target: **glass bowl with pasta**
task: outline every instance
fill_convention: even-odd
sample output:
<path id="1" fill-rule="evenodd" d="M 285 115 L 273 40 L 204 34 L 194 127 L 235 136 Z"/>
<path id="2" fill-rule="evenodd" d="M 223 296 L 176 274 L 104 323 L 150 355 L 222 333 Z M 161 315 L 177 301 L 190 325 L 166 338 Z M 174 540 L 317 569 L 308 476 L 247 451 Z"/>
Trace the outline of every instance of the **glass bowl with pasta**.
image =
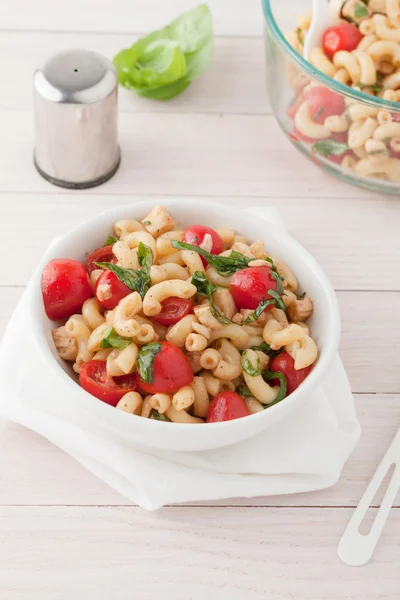
<path id="1" fill-rule="evenodd" d="M 320 45 L 311 51 L 309 63 L 303 57 L 304 40 L 310 25 L 312 0 L 263 0 L 265 23 L 265 42 L 267 61 L 268 91 L 272 108 L 280 126 L 297 149 L 326 171 L 350 183 L 387 193 L 398 194 L 400 187 L 400 5 L 398 0 L 348 0 L 334 4 L 336 12 L 333 16 L 333 24 L 324 32 Z"/>
<path id="2" fill-rule="evenodd" d="M 239 209 L 204 202 L 168 201 L 163 206 L 142 202 L 104 212 L 72 230 L 52 246 L 38 269 L 31 309 L 38 349 L 57 390 L 57 402 L 68 402 L 68 410 L 77 411 L 116 438 L 165 449 L 194 451 L 227 446 L 262 432 L 306 400 L 330 368 L 336 356 L 340 332 L 340 319 L 336 298 L 328 280 L 314 259 L 280 226 L 263 219 L 263 208 Z"/>

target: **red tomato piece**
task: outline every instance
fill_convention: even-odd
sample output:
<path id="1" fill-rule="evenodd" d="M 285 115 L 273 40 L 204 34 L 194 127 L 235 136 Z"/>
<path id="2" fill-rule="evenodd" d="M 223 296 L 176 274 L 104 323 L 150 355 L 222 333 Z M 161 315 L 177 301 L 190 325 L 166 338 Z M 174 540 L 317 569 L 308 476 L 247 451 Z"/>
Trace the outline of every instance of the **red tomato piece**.
<path id="1" fill-rule="evenodd" d="M 194 375 L 192 369 L 188 360 L 184 353 L 176 346 L 168 342 L 160 342 L 161 350 L 155 355 L 153 363 L 153 383 L 148 383 L 143 381 L 137 373 L 138 382 L 138 386 L 148 394 L 161 393 L 172 393 L 176 392 L 183 387 L 189 385 L 193 382 Z"/>
<path id="2" fill-rule="evenodd" d="M 211 402 L 208 411 L 206 421 L 208 423 L 227 421 L 249 416 L 250 412 L 244 399 L 235 392 L 229 391 L 224 391 L 216 396 Z"/>
<path id="3" fill-rule="evenodd" d="M 83 303 L 92 296 L 91 286 L 87 272 L 83 264 L 75 260 L 69 259 L 53 259 L 45 266 L 42 276 L 41 287 L 45 311 L 49 319 L 53 320 L 66 319 L 81 309 Z"/>
<path id="4" fill-rule="evenodd" d="M 277 283 L 271 274 L 272 270 L 268 265 L 264 267 L 250 267 L 237 271 L 233 276 L 231 282 L 231 291 L 235 304 L 238 309 L 248 309 L 255 310 L 262 300 L 271 298 L 267 291 L 272 290 L 276 291 Z"/>
<path id="5" fill-rule="evenodd" d="M 322 46 L 325 53 L 331 60 L 336 52 L 344 50 L 350 52 L 356 49 L 363 36 L 356 25 L 347 22 L 343 22 L 331 27 L 327 29 L 323 35 Z"/>
<path id="6" fill-rule="evenodd" d="M 188 314 L 192 312 L 193 304 L 192 299 L 184 299 L 177 297 L 169 297 L 161 302 L 162 309 L 161 312 L 153 317 L 154 320 L 163 325 L 168 326 L 175 324 Z"/>
<path id="7" fill-rule="evenodd" d="M 271 360 L 269 364 L 268 369 L 273 372 L 281 372 L 286 376 L 287 390 L 287 395 L 291 394 L 306 378 L 312 369 L 312 366 L 307 367 L 299 370 L 295 370 L 293 358 L 286 352 L 282 352 Z M 272 385 L 279 385 L 279 380 L 274 380 L 269 383 Z"/>
<path id="8" fill-rule="evenodd" d="M 135 374 L 121 376 L 112 378 L 107 374 L 106 365 L 106 361 L 98 360 L 92 360 L 81 365 L 80 376 L 80 384 L 83 389 L 100 400 L 110 405 L 115 407 L 123 396 L 129 392 L 135 391 L 137 386 Z"/>
<path id="9" fill-rule="evenodd" d="M 117 259 L 113 253 L 113 244 L 99 248 L 91 254 L 88 257 L 86 261 L 86 266 L 90 275 L 92 271 L 100 268 L 94 263 L 101 262 L 110 262 L 116 265 Z"/>
<path id="10" fill-rule="evenodd" d="M 308 104 L 311 117 L 313 121 L 322 125 L 327 117 L 338 115 L 342 115 L 345 110 L 345 105 L 344 98 L 339 94 L 323 86 L 317 86 L 310 89 L 306 95 L 306 99 Z"/>
<path id="11" fill-rule="evenodd" d="M 218 255 L 224 251 L 224 244 L 221 238 L 217 232 L 212 228 L 200 225 L 193 225 L 184 231 L 183 241 L 186 243 L 197 246 L 201 246 L 204 240 L 205 235 L 208 234 L 212 237 L 212 247 L 210 252 Z M 201 257 L 203 264 L 207 266 L 207 262 L 205 258 Z"/>
<path id="12" fill-rule="evenodd" d="M 112 310 L 116 307 L 121 299 L 132 293 L 132 290 L 119 280 L 117 276 L 111 270 L 105 270 L 96 281 L 94 289 L 95 296 L 102 307 L 108 310 Z"/>

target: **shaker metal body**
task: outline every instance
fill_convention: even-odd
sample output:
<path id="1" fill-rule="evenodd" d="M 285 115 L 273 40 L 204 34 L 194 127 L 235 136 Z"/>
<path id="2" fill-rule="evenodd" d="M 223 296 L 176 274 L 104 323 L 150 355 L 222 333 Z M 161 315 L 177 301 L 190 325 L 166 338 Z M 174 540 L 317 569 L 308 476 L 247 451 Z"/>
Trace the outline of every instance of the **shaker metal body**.
<path id="1" fill-rule="evenodd" d="M 40 174 L 53 184 L 71 189 L 82 189 L 96 186 L 108 180 L 117 171 L 120 161 L 120 152 L 117 135 L 117 94 L 118 78 L 112 63 L 97 53 L 85 50 L 70 50 L 56 54 L 47 61 L 43 67 L 35 72 L 33 81 L 34 93 L 35 140 L 34 159 L 35 165 Z"/>

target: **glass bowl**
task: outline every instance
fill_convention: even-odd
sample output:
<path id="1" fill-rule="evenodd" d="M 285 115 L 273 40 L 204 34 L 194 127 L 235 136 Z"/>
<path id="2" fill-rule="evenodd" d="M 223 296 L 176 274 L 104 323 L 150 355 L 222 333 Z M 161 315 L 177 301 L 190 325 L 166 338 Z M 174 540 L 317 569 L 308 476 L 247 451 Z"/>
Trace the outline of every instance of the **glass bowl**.
<path id="1" fill-rule="evenodd" d="M 327 75 L 305 60 L 285 36 L 290 32 L 299 34 L 297 18 L 311 13 L 312 0 L 297 0 L 295 12 L 293 0 L 263 0 L 268 92 L 273 112 L 281 128 L 297 149 L 325 171 L 349 183 L 372 190 L 396 195 L 400 193 L 400 103 L 371 95 L 355 87 L 351 87 Z M 328 98 L 329 106 L 340 106 L 341 116 L 330 124 L 328 134 L 317 128 L 318 134 L 323 133 L 323 138 L 316 138 L 314 124 L 326 124 L 319 114 L 313 114 L 314 122 L 310 122 L 310 113 L 303 105 L 313 87 L 318 88 L 311 93 L 320 103 L 322 98 Z M 368 118 L 368 126 L 362 127 Z M 345 130 L 333 132 L 335 128 Z"/>

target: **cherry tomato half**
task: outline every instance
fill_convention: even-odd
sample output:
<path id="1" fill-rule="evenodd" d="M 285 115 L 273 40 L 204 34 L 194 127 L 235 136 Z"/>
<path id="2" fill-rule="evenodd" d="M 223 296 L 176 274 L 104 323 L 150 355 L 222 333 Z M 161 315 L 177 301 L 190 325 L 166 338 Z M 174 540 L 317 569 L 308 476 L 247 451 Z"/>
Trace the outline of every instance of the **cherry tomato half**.
<path id="1" fill-rule="evenodd" d="M 49 319 L 54 320 L 64 319 L 69 317 L 81 309 L 83 303 L 92 296 L 92 292 L 87 272 L 83 264 L 75 260 L 69 259 L 53 259 L 46 266 L 43 271 L 41 284 L 43 300 L 46 313 Z"/>
<path id="2" fill-rule="evenodd" d="M 277 283 L 271 274 L 272 270 L 269 266 L 261 267 L 250 267 L 237 271 L 233 276 L 231 282 L 231 291 L 235 304 L 238 309 L 248 309 L 255 310 L 261 301 L 261 300 L 271 298 L 268 293 L 268 289 L 276 291 Z"/>
<path id="3" fill-rule="evenodd" d="M 291 394 L 306 378 L 312 369 L 312 366 L 307 367 L 299 370 L 295 370 L 293 358 L 286 352 L 282 352 L 271 360 L 268 367 L 270 371 L 283 373 L 286 377 L 287 387 L 287 395 Z M 279 385 L 279 380 L 274 380 L 268 383 L 271 385 Z"/>
<path id="4" fill-rule="evenodd" d="M 200 225 L 193 225 L 184 231 L 183 241 L 186 243 L 197 246 L 201 246 L 204 240 L 205 235 L 208 234 L 212 237 L 212 247 L 210 252 L 218 255 L 224 251 L 224 244 L 221 238 L 217 232 L 212 228 Z M 203 264 L 207 266 L 207 262 L 205 258 L 201 257 Z"/>
<path id="5" fill-rule="evenodd" d="M 235 392 L 229 391 L 224 391 L 216 396 L 211 402 L 208 411 L 206 421 L 208 423 L 227 421 L 249 416 L 250 413 L 247 407 L 245 400 Z"/>
<path id="6" fill-rule="evenodd" d="M 331 60 L 337 52 L 343 50 L 350 52 L 356 49 L 363 36 L 359 30 L 358 27 L 351 23 L 344 22 L 327 29 L 323 35 L 322 46 L 325 53 Z"/>
<path id="7" fill-rule="evenodd" d="M 108 310 L 114 309 L 118 304 L 121 299 L 132 293 L 132 290 L 119 280 L 117 276 L 111 270 L 105 270 L 96 281 L 94 289 L 95 296 L 102 307 Z"/>
<path id="8" fill-rule="evenodd" d="M 192 311 L 193 305 L 192 299 L 184 299 L 177 297 L 169 297 L 161 302 L 162 309 L 161 312 L 153 317 L 154 320 L 163 325 L 168 326 L 175 324 Z"/>
<path id="9" fill-rule="evenodd" d="M 86 266 L 90 275 L 92 271 L 100 268 L 94 263 L 101 262 L 110 262 L 116 265 L 117 259 L 113 253 L 113 244 L 99 248 L 91 254 L 88 257 L 86 261 Z"/>
<path id="10" fill-rule="evenodd" d="M 176 346 L 168 342 L 160 342 L 161 350 L 155 355 L 153 363 L 153 383 L 148 383 L 143 381 L 137 373 L 138 382 L 138 386 L 148 394 L 161 393 L 172 393 L 176 392 L 183 387 L 189 385 L 193 382 L 194 375 L 192 369 L 188 360 L 184 353 Z"/>
<path id="11" fill-rule="evenodd" d="M 317 86 L 312 88 L 306 93 L 306 98 L 312 120 L 319 124 L 323 124 L 327 117 L 338 115 L 342 115 L 345 110 L 345 104 L 344 99 L 341 95 L 334 92 L 323 86 Z"/>
<path id="12" fill-rule="evenodd" d="M 136 378 L 135 374 L 126 375 L 112 378 L 107 374 L 106 365 L 106 361 L 98 360 L 92 360 L 81 365 L 80 376 L 80 384 L 87 392 L 104 402 L 112 406 L 116 406 L 121 398 L 127 393 L 136 390 Z"/>

